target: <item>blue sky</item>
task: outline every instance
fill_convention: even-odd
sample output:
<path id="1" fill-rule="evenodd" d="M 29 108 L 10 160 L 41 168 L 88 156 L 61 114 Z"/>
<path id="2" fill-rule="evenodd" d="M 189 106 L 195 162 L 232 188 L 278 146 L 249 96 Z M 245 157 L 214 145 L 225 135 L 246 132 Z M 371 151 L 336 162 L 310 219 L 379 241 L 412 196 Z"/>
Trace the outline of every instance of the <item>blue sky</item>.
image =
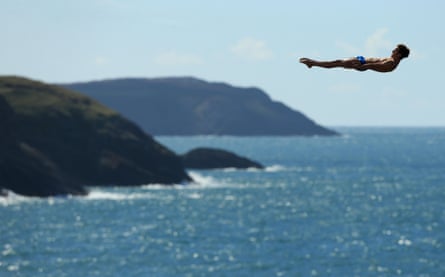
<path id="1" fill-rule="evenodd" d="M 319 1 L 268 1 L 256 0 L 232 1 L 215 1 L 83 0 L 69 1 L 59 0 L 0 0 L 0 75 L 18 75 L 47 82 L 70 82 L 125 77 L 143 77 L 192 76 L 209 81 L 226 82 L 236 86 L 253 86 L 261 88 L 274 99 L 304 113 L 322 125 L 331 126 L 445 126 L 444 62 L 445 36 L 444 1 Z M 388 56 L 397 43 L 406 43 L 411 49 L 410 57 L 402 61 L 397 70 L 391 73 L 361 72 L 338 69 L 308 69 L 297 61 L 300 56 L 327 60 L 361 55 L 370 56 Z"/>

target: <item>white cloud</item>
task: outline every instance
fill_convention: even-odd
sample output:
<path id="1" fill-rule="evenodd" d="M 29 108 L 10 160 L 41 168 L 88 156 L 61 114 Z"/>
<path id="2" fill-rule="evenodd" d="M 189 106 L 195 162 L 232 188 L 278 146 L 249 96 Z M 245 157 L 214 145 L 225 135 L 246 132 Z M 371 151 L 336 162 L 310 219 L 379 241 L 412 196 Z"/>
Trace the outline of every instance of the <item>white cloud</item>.
<path id="1" fill-rule="evenodd" d="M 263 61 L 271 59 L 273 55 L 272 51 L 269 49 L 264 41 L 251 38 L 245 38 L 240 40 L 234 45 L 230 48 L 231 52 L 238 56 L 249 60 L 256 61 Z"/>
<path id="2" fill-rule="evenodd" d="M 179 52 L 173 51 L 169 51 L 161 53 L 154 58 L 154 62 L 159 65 L 169 66 L 188 65 L 199 65 L 204 63 L 202 59 L 198 56 L 191 54 L 177 53 Z"/>
<path id="3" fill-rule="evenodd" d="M 387 28 L 380 28 L 375 31 L 366 38 L 363 46 L 358 47 L 347 42 L 342 41 L 338 41 L 334 44 L 339 48 L 342 49 L 347 55 L 352 56 L 358 55 L 373 56 L 383 56 L 390 55 L 390 51 L 395 47 L 395 44 L 388 40 L 386 36 L 389 31 Z"/>
<path id="4" fill-rule="evenodd" d="M 389 49 L 393 50 L 391 49 L 394 47 L 393 43 L 386 39 L 385 36 L 388 32 L 388 28 L 382 28 L 377 30 L 366 39 L 365 48 L 366 55 L 376 56 L 380 54 L 380 50 L 384 50 L 386 51 Z"/>
<path id="5" fill-rule="evenodd" d="M 99 65 L 97 66 L 102 66 L 107 64 L 109 63 L 109 59 L 105 57 L 101 56 L 97 56 L 94 60 L 94 64 Z"/>

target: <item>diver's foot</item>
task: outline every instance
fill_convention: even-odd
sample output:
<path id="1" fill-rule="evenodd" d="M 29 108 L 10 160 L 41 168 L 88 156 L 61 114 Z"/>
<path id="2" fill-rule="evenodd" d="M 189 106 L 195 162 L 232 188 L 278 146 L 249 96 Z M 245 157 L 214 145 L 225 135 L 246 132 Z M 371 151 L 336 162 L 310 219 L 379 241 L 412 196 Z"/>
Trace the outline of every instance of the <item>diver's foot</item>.
<path id="1" fill-rule="evenodd" d="M 311 66 L 313 65 L 311 60 L 307 58 L 300 58 L 299 62 L 300 60 L 300 63 L 306 64 L 305 65 L 309 68 L 313 67 Z"/>

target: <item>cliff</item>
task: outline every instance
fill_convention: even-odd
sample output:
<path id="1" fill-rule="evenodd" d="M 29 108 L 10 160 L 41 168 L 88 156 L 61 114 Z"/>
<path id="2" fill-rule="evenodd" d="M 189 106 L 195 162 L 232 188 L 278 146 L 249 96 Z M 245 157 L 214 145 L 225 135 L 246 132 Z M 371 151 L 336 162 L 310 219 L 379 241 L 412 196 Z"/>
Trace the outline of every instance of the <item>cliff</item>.
<path id="1" fill-rule="evenodd" d="M 0 161 L 0 187 L 25 195 L 45 196 L 70 193 L 81 194 L 85 193 L 84 186 L 137 185 L 153 183 L 168 184 L 178 183 L 190 179 L 186 173 L 178 156 L 146 134 L 138 127 L 114 111 L 81 94 L 56 86 L 17 77 L 0 77 L 0 130 L 1 134 Z"/>
<path id="2" fill-rule="evenodd" d="M 57 166 L 39 151 L 20 139 L 15 132 L 16 116 L 12 108 L 0 94 L 0 191 L 0 195 L 4 196 L 8 195 L 4 189 L 11 190 L 19 194 L 31 196 L 45 196 L 65 194 L 83 195 L 87 192 L 83 187 L 76 184 L 65 178 Z"/>
<path id="3" fill-rule="evenodd" d="M 157 79 L 119 79 L 91 82 L 66 84 L 62 86 L 85 94 L 118 111 L 135 122 L 147 132 L 154 135 L 234 135 L 245 136 L 268 135 L 298 135 L 309 136 L 318 135 L 322 136 L 337 135 L 336 132 L 320 126 L 300 112 L 294 110 L 279 102 L 272 101 L 266 93 L 256 88 L 241 88 L 222 83 L 212 83 L 193 78 L 161 78 Z"/>

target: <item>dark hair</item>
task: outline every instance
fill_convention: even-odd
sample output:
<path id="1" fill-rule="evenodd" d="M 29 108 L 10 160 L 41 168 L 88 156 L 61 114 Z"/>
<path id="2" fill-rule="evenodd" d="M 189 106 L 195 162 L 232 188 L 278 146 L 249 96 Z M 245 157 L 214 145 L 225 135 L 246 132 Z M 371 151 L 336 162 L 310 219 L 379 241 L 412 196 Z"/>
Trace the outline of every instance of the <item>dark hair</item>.
<path id="1" fill-rule="evenodd" d="M 406 45 L 402 44 L 398 44 L 397 47 L 398 51 L 400 54 L 402 59 L 408 57 L 410 52 L 410 50 Z"/>

